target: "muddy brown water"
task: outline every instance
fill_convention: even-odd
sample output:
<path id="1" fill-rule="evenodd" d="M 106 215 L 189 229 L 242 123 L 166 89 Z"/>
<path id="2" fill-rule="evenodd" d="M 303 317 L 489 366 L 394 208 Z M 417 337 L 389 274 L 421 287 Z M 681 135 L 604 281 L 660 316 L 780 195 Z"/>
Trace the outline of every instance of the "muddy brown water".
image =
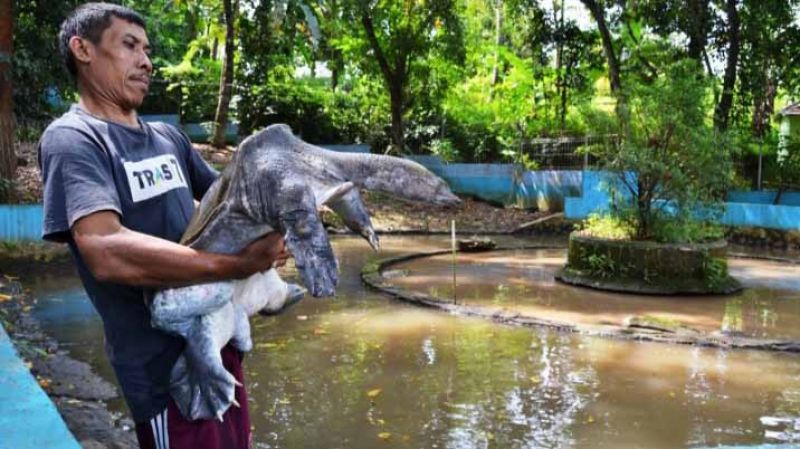
<path id="1" fill-rule="evenodd" d="M 383 237 L 384 251 L 376 257 L 361 240 L 350 237 L 333 238 L 341 267 L 341 280 L 335 300 L 307 298 L 278 317 L 252 319 L 255 348 L 245 361 L 256 447 L 263 448 L 670 448 L 798 442 L 800 422 L 800 355 L 623 341 L 561 333 L 553 330 L 511 327 L 411 306 L 366 289 L 358 278 L 362 265 L 377 258 L 450 247 L 446 236 Z M 457 297 L 461 300 L 503 307 L 511 305 L 564 314 L 571 319 L 614 321 L 630 313 L 665 314 L 703 329 L 728 327 L 750 335 L 795 338 L 800 334 L 800 267 L 772 262 L 733 260 L 731 271 L 750 288 L 733 297 L 660 299 L 604 294 L 555 284 L 551 274 L 565 254 L 561 249 L 459 256 Z M 47 331 L 68 347 L 74 357 L 90 362 L 104 378 L 114 379 L 103 354 L 102 328 L 75 276 L 43 273 L 23 279 L 39 300 L 36 313 Z M 407 276 L 392 280 L 440 296 L 452 295 L 452 276 L 448 255 L 392 268 L 408 270 Z M 501 243 L 531 244 L 531 240 L 499 239 Z M 123 412 L 125 406 L 117 399 L 110 407 Z"/>

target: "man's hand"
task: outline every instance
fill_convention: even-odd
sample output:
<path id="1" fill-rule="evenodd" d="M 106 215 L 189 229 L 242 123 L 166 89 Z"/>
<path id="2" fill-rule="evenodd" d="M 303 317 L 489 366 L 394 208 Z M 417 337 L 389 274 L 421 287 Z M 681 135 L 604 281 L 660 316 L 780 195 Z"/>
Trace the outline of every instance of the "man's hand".
<path id="1" fill-rule="evenodd" d="M 286 260 L 292 256 L 286 249 L 283 237 L 279 232 L 272 232 L 251 243 L 246 247 L 237 255 L 240 263 L 241 274 L 236 277 L 247 277 L 255 273 L 278 267 L 285 265 Z"/>

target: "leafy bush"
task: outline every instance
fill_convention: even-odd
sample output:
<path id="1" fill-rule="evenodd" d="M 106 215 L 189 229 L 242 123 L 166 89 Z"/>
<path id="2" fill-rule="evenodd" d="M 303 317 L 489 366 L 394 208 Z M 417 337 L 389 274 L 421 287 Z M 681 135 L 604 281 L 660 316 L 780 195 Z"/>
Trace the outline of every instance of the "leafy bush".
<path id="1" fill-rule="evenodd" d="M 613 215 L 605 214 L 590 214 L 583 224 L 583 231 L 594 237 L 615 240 L 620 240 L 629 239 L 633 235 L 634 231 L 629 222 Z"/>
<path id="2" fill-rule="evenodd" d="M 246 134 L 274 123 L 286 123 L 305 140 L 312 143 L 368 143 L 374 148 L 380 149 L 387 144 L 388 106 L 382 95 L 376 94 L 377 87 L 374 83 L 364 82 L 332 92 L 328 86 L 318 80 L 295 80 L 291 78 L 270 79 L 266 85 L 252 86 L 243 93 L 239 108 L 242 133 Z"/>
<path id="3" fill-rule="evenodd" d="M 676 217 L 658 219 L 654 224 L 652 231 L 652 240 L 662 243 L 693 243 L 717 240 L 724 237 L 724 229 L 720 226 L 709 222 L 691 219 L 681 220 Z M 632 239 L 636 234 L 636 226 L 634 211 L 629 210 L 624 213 L 608 214 L 592 214 L 583 222 L 583 231 L 594 237 L 616 240 Z"/>
<path id="4" fill-rule="evenodd" d="M 695 236 L 676 231 L 681 226 L 690 226 L 695 214 L 701 211 L 704 219 L 710 220 L 721 211 L 722 199 L 733 178 L 730 145 L 726 136 L 716 134 L 707 121 L 705 99 L 706 81 L 699 66 L 694 61 L 683 60 L 671 65 L 651 83 L 631 85 L 625 94 L 629 115 L 620 128 L 611 131 L 621 133 L 620 145 L 607 145 L 597 149 L 602 168 L 615 173 L 617 182 L 610 185 L 612 196 L 612 213 L 617 217 L 628 221 L 634 232 L 634 239 L 694 240 Z"/>
<path id="5" fill-rule="evenodd" d="M 163 67 L 160 72 L 170 83 L 167 87 L 165 93 L 172 98 L 180 98 L 180 114 L 182 123 L 195 123 L 213 120 L 217 107 L 221 66 L 220 61 L 204 58 L 195 58 L 195 52 L 200 50 L 195 47 L 194 51 L 190 50 L 181 62 L 177 64 Z"/>

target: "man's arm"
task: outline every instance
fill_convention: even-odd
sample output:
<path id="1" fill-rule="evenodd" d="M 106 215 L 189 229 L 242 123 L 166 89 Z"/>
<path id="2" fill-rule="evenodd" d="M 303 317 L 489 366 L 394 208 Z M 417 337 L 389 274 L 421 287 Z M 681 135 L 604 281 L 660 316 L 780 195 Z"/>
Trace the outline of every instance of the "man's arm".
<path id="1" fill-rule="evenodd" d="M 86 216 L 75 222 L 71 229 L 73 238 L 90 271 L 99 281 L 150 287 L 171 287 L 196 283 L 243 278 L 271 267 L 283 265 L 289 256 L 285 249 L 282 236 L 278 233 L 272 233 L 252 243 L 237 255 L 227 255 L 199 251 L 173 242 L 130 230 L 121 225 L 118 215 L 112 211 L 100 211 Z"/>

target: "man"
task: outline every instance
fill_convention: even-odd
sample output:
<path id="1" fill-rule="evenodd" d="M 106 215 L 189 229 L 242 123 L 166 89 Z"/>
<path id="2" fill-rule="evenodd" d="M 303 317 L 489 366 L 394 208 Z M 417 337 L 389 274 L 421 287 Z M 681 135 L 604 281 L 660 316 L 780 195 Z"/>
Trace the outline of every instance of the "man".
<path id="1" fill-rule="evenodd" d="M 143 123 L 135 112 L 146 95 L 152 70 L 144 19 L 131 10 L 114 4 L 90 3 L 77 8 L 62 24 L 58 43 L 68 69 L 76 81 L 79 94 L 79 103 L 49 126 L 40 140 L 39 159 L 44 181 L 44 239 L 68 243 L 84 286 L 103 321 L 108 355 L 134 419 L 141 448 L 249 448 L 250 428 L 245 389 L 237 387 L 236 398 L 241 408 L 231 407 L 221 421 L 185 421 L 168 395 L 170 372 L 184 346 L 183 339 L 152 328 L 147 302 L 155 288 L 239 278 L 285 263 L 287 256 L 281 236 L 272 232 L 234 256 L 201 252 L 177 244 L 195 209 L 193 200 L 201 198 L 217 175 L 197 154 L 184 134 L 169 125 Z M 240 352 L 228 346 L 222 352 L 225 367 L 243 383 Z"/>

